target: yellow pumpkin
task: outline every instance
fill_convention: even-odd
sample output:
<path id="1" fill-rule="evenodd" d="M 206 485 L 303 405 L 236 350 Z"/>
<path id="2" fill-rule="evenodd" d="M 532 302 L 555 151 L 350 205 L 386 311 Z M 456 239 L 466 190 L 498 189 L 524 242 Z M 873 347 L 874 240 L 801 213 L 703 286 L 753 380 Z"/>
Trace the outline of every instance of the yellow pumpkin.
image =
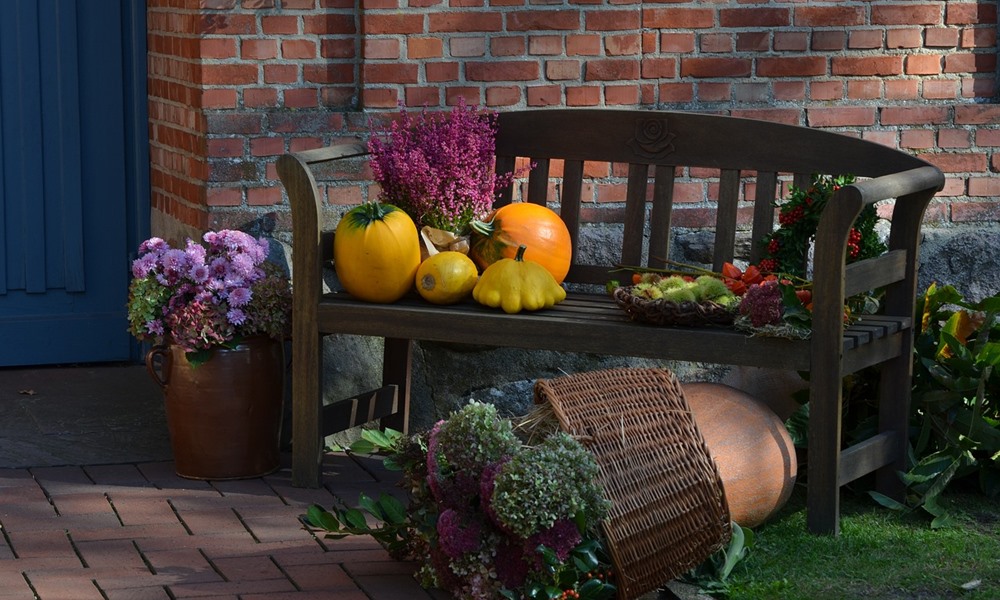
<path id="1" fill-rule="evenodd" d="M 415 281 L 418 293 L 427 301 L 436 304 L 453 304 L 467 297 L 472 291 L 478 280 L 478 271 L 476 265 L 466 254 L 455 251 L 444 251 L 436 254 L 424 260 L 417 269 Z"/>
<path id="2" fill-rule="evenodd" d="M 412 289 L 416 272 L 420 263 L 420 246 L 416 227 L 411 217 L 395 206 L 374 202 L 363 204 L 346 213 L 336 228 L 334 240 L 334 259 L 337 276 L 346 291 L 359 299 L 379 303 L 391 303 L 399 299 Z"/>
<path id="3" fill-rule="evenodd" d="M 565 299 L 566 291 L 544 267 L 536 262 L 524 260 L 526 246 L 521 245 L 514 258 L 503 258 L 489 266 L 483 273 L 473 290 L 473 297 L 478 303 L 495 308 L 499 307 L 509 314 L 517 313 L 523 310 L 531 311 L 550 307 Z"/>
<path id="4" fill-rule="evenodd" d="M 570 232 L 560 216 L 548 207 L 528 202 L 519 202 L 503 206 L 493 212 L 484 222 L 474 220 L 470 225 L 472 229 L 470 255 L 480 268 L 484 269 L 502 258 L 514 258 L 521 245 L 527 246 L 525 260 L 539 263 L 549 271 L 558 283 L 562 283 L 569 270 L 572 258 L 572 244 Z"/>

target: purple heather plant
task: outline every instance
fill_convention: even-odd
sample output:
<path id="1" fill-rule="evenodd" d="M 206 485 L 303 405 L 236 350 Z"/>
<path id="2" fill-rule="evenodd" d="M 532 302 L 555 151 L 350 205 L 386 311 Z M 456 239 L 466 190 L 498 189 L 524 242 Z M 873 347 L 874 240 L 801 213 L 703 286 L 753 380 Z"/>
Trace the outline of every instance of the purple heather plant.
<path id="1" fill-rule="evenodd" d="M 449 113 L 432 113 L 425 108 L 414 117 L 401 106 L 399 117 L 386 126 L 374 127 L 376 134 L 368 142 L 374 179 L 382 186 L 378 201 L 397 206 L 409 214 L 419 227 L 424 225 L 461 234 L 466 232 L 471 221 L 485 219 L 494 203 L 496 190 L 509 184 L 514 176 L 510 173 L 498 176 L 495 172 L 495 138 L 497 131 L 497 113 L 483 113 L 461 100 Z"/>
<path id="2" fill-rule="evenodd" d="M 275 264 L 267 262 L 268 242 L 233 229 L 205 233 L 203 245 L 188 239 L 184 250 L 172 248 L 162 239 L 153 237 L 139 245 L 139 257 L 133 262 L 128 307 L 130 331 L 138 340 L 175 343 L 190 354 L 238 342 L 241 338 L 258 334 L 279 338 L 284 334 L 290 314 L 291 292 L 288 280 Z"/>

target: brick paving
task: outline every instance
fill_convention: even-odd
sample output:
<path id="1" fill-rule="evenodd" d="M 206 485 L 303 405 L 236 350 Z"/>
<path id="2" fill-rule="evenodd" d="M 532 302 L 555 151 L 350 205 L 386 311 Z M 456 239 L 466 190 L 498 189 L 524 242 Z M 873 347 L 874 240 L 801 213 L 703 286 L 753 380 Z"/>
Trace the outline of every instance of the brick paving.
<path id="1" fill-rule="evenodd" d="M 443 594 L 423 590 L 412 577 L 415 564 L 393 560 L 372 538 L 359 536 L 333 541 L 311 533 L 297 521 L 311 503 L 333 506 L 335 496 L 354 504 L 360 491 L 374 496 L 385 490 L 399 494 L 394 473 L 383 470 L 379 460 L 330 453 L 324 460 L 324 486 L 318 490 L 292 487 L 288 467 L 263 478 L 234 481 L 193 481 L 174 475 L 172 462 L 0 469 L 0 600 L 169 600 L 181 598 L 259 600 L 265 599 L 410 600 L 445 598 Z"/>

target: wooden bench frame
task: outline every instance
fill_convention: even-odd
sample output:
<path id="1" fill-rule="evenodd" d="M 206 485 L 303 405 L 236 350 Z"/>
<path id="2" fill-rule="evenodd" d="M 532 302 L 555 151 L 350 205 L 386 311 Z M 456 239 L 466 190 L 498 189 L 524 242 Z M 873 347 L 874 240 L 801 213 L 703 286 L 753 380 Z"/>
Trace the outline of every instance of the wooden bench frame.
<path id="1" fill-rule="evenodd" d="M 602 109 L 546 109 L 500 113 L 497 144 L 497 171 L 510 171 L 519 156 L 536 163 L 528 178 L 526 201 L 551 203 L 571 229 L 575 257 L 566 283 L 594 284 L 592 292 L 571 290 L 566 301 L 549 310 L 511 315 L 470 302 L 435 307 L 414 295 L 391 305 L 359 302 L 343 292 L 323 294 L 322 269 L 332 255 L 331 234 L 322 230 L 324 202 L 316 183 L 316 173 L 326 163 L 364 155 L 364 146 L 357 143 L 287 154 L 276 165 L 290 199 L 293 223 L 293 482 L 299 486 L 319 486 L 323 435 L 375 419 L 404 431 L 408 420 L 413 339 L 775 368 L 809 372 L 810 403 L 807 520 L 810 531 L 836 534 L 839 530 L 839 487 L 874 471 L 878 489 L 897 498 L 903 489 L 896 472 L 905 468 L 912 363 L 913 321 L 921 221 L 926 207 L 945 180 L 940 169 L 904 152 L 849 136 L 807 128 L 725 116 L 675 112 Z M 742 189 L 753 189 L 752 240 L 760 240 L 772 231 L 782 180 L 806 186 L 812 173 L 857 175 L 859 181 L 836 192 L 824 210 L 815 239 L 813 331 L 809 341 L 756 337 L 721 328 L 659 327 L 630 322 L 602 289 L 607 280 L 623 277 L 614 265 L 585 264 L 579 251 L 585 160 L 629 165 L 620 265 L 663 266 L 668 254 L 675 179 L 711 171 L 718 189 L 713 270 L 734 258 Z M 384 337 L 383 388 L 322 408 L 322 336 L 333 333 Z M 879 430 L 873 438 L 842 449 L 842 377 L 872 365 L 880 365 Z M 863 207 L 895 198 L 887 254 L 845 266 L 848 233 Z M 884 288 L 883 312 L 845 327 L 842 316 L 844 299 L 862 291 Z M 562 162 L 558 202 L 548 197 L 557 160 Z M 512 201 L 512 189 L 505 189 L 497 205 Z M 751 263 L 760 259 L 759 243 L 752 245 Z"/>

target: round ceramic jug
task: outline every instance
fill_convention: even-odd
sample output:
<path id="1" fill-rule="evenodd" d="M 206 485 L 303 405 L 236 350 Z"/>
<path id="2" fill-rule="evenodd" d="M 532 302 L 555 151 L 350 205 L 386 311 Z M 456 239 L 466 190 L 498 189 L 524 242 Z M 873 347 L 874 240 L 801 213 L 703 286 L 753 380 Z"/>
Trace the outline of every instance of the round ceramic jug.
<path id="1" fill-rule="evenodd" d="M 282 342 L 263 336 L 254 336 L 243 341 L 233 349 L 216 348 L 208 360 L 196 367 L 189 362 L 183 349 L 173 344 L 154 347 L 146 356 L 147 371 L 164 390 L 167 420 L 177 475 L 193 479 L 236 479 L 257 477 L 276 471 L 280 462 L 280 436 L 285 373 Z"/>

